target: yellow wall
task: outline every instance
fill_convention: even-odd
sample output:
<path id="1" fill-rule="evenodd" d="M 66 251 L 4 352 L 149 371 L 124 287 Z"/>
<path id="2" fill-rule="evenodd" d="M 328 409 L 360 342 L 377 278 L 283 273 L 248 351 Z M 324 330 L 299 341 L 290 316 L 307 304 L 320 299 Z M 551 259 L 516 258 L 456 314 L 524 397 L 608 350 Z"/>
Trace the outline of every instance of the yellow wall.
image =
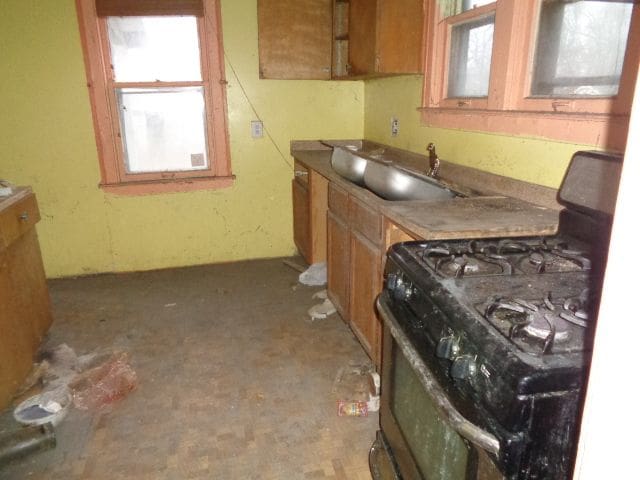
<path id="1" fill-rule="evenodd" d="M 445 160 L 534 183 L 556 188 L 560 183 L 573 152 L 582 149 L 593 149 L 593 147 L 539 139 L 472 132 L 458 130 L 426 127 L 420 124 L 420 116 L 416 108 L 421 105 L 422 76 L 402 76 L 384 79 L 370 80 L 365 82 L 365 137 L 371 140 L 409 150 L 426 155 L 426 146 L 430 141 L 436 144 L 438 155 Z M 390 123 L 393 116 L 399 119 L 399 135 L 395 138 L 390 135 Z"/>
<path id="2" fill-rule="evenodd" d="M 358 138 L 363 135 L 364 91 L 363 82 L 269 81 L 258 80 L 256 0 L 222 0 L 224 41 L 227 58 L 229 125 L 233 172 L 238 178 L 231 189 L 134 197 L 106 194 L 98 188 L 99 172 L 74 1 L 3 0 L 0 18 L 0 176 L 19 184 L 34 186 L 43 216 L 38 228 L 47 275 L 52 277 L 110 271 L 138 270 L 293 254 L 290 182 L 292 174 L 288 152 L 290 139 Z M 267 137 L 255 140 L 250 137 L 250 120 L 256 118 L 239 86 L 240 81 L 285 159 Z M 240 78 L 234 77 L 231 64 Z"/>

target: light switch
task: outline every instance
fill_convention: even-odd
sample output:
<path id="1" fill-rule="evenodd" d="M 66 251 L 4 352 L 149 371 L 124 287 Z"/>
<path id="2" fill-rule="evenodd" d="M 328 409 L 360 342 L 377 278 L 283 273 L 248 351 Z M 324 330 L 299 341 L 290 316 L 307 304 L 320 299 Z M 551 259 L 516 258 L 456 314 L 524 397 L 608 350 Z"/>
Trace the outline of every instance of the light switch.
<path id="1" fill-rule="evenodd" d="M 263 125 L 262 121 L 258 120 L 253 120 L 255 121 L 251 121 L 251 136 L 254 138 L 262 138 L 263 136 Z"/>

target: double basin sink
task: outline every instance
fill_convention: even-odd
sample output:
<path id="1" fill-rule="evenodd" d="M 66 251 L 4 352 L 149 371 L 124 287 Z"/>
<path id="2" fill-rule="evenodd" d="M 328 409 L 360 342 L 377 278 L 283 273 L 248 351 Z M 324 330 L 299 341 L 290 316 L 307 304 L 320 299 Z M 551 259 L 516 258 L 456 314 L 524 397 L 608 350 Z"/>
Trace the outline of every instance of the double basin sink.
<path id="1" fill-rule="evenodd" d="M 451 199 L 461 195 L 433 178 L 415 172 L 394 164 L 385 155 L 385 151 L 380 148 L 369 148 L 365 142 L 359 142 L 352 145 L 338 145 L 326 142 L 326 145 L 334 147 L 331 160 L 332 169 L 341 176 L 355 184 L 366 188 L 383 199 L 394 201 L 420 200 L 435 201 Z"/>

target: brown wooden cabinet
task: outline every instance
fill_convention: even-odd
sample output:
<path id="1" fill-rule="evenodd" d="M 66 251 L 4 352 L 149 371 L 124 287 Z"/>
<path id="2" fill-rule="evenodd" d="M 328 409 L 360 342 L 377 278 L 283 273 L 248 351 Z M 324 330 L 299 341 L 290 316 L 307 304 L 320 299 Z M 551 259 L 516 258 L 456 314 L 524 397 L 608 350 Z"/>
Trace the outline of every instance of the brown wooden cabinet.
<path id="1" fill-rule="evenodd" d="M 292 182 L 292 189 L 294 237 L 294 242 L 299 252 L 308 263 L 312 263 L 310 255 L 311 246 L 310 243 L 310 225 L 309 202 L 309 195 L 308 188 L 295 178 Z"/>
<path id="2" fill-rule="evenodd" d="M 32 367 L 33 356 L 52 320 L 49 297 L 35 226 L 40 218 L 35 196 L 27 189 L 19 189 L 15 196 L 0 200 L 0 409 L 5 407 Z"/>
<path id="3" fill-rule="evenodd" d="M 294 168 L 295 177 L 292 181 L 293 218 L 294 236 L 294 243 L 307 263 L 311 264 L 325 261 L 327 246 L 327 222 L 326 218 L 328 197 L 328 180 L 313 170 L 296 161 Z"/>
<path id="4" fill-rule="evenodd" d="M 328 276 L 327 281 L 327 292 L 330 299 L 343 319 L 348 322 L 350 317 L 349 310 L 349 289 L 350 267 L 350 233 L 348 224 L 330 211 L 327 213 L 327 272 Z"/>
<path id="5" fill-rule="evenodd" d="M 380 258 L 381 254 L 380 245 L 382 241 L 381 228 L 381 214 L 374 208 L 369 206 L 334 183 L 330 183 L 329 188 L 328 237 L 328 295 L 345 321 L 351 328 L 365 350 L 374 362 L 379 366 L 380 354 L 380 334 L 381 328 L 375 307 L 375 300 L 381 289 L 382 283 Z"/>
<path id="6" fill-rule="evenodd" d="M 258 0 L 257 5 L 258 9 L 259 51 L 259 70 L 260 78 L 271 79 L 330 79 L 332 74 L 331 70 L 332 56 L 332 19 L 333 13 L 332 0 Z"/>
<path id="7" fill-rule="evenodd" d="M 412 73 L 422 73 L 422 34 L 424 17 L 423 0 L 258 0 L 258 10 L 260 77 L 278 79 L 319 79 L 360 77 Z"/>
<path id="8" fill-rule="evenodd" d="M 357 232 L 352 231 L 351 235 L 350 268 L 351 277 L 350 288 L 350 322 L 354 332 L 369 355 L 375 363 L 379 364 L 377 346 L 381 328 L 375 307 L 375 300 L 381 289 L 380 254 L 379 247 L 373 244 Z"/>

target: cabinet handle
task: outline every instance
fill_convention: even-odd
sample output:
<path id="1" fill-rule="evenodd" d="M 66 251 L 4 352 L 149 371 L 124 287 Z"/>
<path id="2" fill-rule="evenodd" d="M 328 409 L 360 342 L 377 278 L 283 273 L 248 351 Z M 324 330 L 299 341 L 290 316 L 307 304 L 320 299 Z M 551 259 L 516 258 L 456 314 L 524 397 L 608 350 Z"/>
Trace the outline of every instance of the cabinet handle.
<path id="1" fill-rule="evenodd" d="M 301 177 L 309 175 L 307 171 L 295 171 L 294 174 L 297 177 Z"/>
<path id="2" fill-rule="evenodd" d="M 27 212 L 24 212 L 20 214 L 18 218 L 22 221 L 27 221 L 29 218 L 29 216 Z"/>

